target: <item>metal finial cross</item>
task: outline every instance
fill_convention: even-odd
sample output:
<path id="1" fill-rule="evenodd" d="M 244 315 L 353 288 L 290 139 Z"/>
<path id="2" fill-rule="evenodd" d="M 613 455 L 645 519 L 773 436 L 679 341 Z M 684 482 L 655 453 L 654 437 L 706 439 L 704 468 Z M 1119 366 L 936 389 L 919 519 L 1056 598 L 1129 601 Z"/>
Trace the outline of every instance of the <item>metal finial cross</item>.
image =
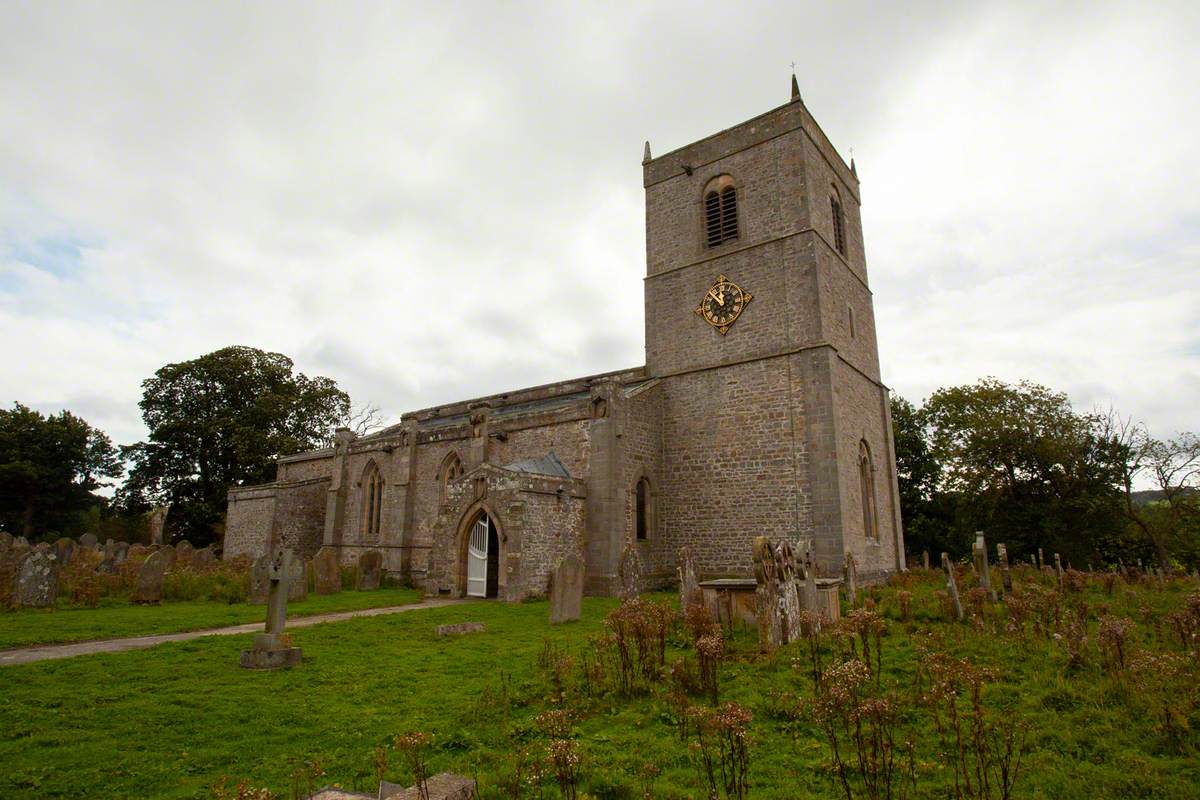
<path id="1" fill-rule="evenodd" d="M 793 74 L 794 75 L 795 74 L 796 64 L 793 60 L 790 64 Z"/>

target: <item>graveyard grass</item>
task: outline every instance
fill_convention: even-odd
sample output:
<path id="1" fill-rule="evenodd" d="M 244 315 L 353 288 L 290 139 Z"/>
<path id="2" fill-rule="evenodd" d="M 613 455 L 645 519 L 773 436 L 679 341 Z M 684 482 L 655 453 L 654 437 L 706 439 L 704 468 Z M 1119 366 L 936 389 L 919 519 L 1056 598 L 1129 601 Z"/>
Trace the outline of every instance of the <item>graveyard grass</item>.
<path id="1" fill-rule="evenodd" d="M 254 672 L 237 668 L 238 655 L 252 637 L 233 636 L 164 645 L 151 650 L 0 668 L 6 698 L 0 709 L 0 795 L 6 798 L 89 797 L 209 798 L 221 776 L 269 787 L 284 799 L 311 785 L 374 788 L 374 747 L 410 730 L 434 734 L 429 752 L 432 771 L 456 771 L 479 777 L 486 797 L 500 797 L 496 784 L 519 745 L 546 746 L 534 718 L 552 705 L 550 682 L 537 664 L 548 643 L 578 658 L 617 601 L 587 598 L 582 621 L 551 627 L 546 601 L 513 605 L 480 602 L 297 629 L 292 638 L 305 651 L 302 667 L 282 672 Z M 1051 637 L 1014 637 L 943 620 L 934 592 L 942 586 L 937 572 L 907 578 L 904 586 L 870 589 L 888 626 L 882 640 L 884 678 L 902 694 L 911 692 L 922 642 L 931 642 L 996 672 L 983 697 L 988 708 L 1028 724 L 1027 752 L 1014 793 L 1015 798 L 1196 797 L 1200 789 L 1196 697 L 1178 698 L 1191 715 L 1182 747 L 1166 745 L 1151 711 L 1123 680 L 1109 675 L 1094 651 L 1084 666 L 1068 671 L 1064 651 Z M 722 702 L 733 700 L 753 710 L 750 798 L 843 798 L 830 768 L 828 748 L 817 726 L 781 714 L 780 690 L 811 698 L 810 680 L 792 661 L 807 664 L 805 642 L 793 643 L 772 656 L 759 656 L 755 631 L 734 631 L 720 673 Z M 661 689 L 632 700 L 612 695 L 567 701 L 583 711 L 573 728 L 582 756 L 580 798 L 641 798 L 643 766 L 655 765 L 651 797 L 700 799 L 705 795 Z M 1104 606 L 1139 623 L 1133 638 L 1139 648 L 1171 650 L 1170 630 L 1149 621 L 1181 608 L 1197 588 L 1192 580 L 1176 580 L 1163 587 L 1118 585 L 1112 597 L 1091 584 L 1082 596 L 1093 609 Z M 946 797 L 932 723 L 907 718 L 917 736 L 917 797 Z M 486 623 L 486 633 L 438 639 L 436 625 L 475 620 Z M 912 592 L 913 620 L 900 622 L 896 594 L 901 588 Z M 672 634 L 667 661 L 691 651 L 687 634 Z M 398 783 L 411 780 L 394 751 L 385 777 Z M 296 778 L 297 771 L 311 773 L 316 762 L 322 777 Z M 550 780 L 544 797 L 559 797 Z"/>
<path id="2" fill-rule="evenodd" d="M 68 605 L 62 601 L 58 609 L 24 609 L 0 613 L 0 649 L 46 644 L 181 632 L 261 621 L 265 618 L 265 606 L 215 601 L 170 601 L 154 605 L 136 605 L 123 598 L 104 598 L 96 609 Z M 349 591 L 328 595 L 309 594 L 306 600 L 289 604 L 288 613 L 292 617 L 410 604 L 421 600 L 420 591 L 404 588 L 385 588 L 371 591 Z"/>

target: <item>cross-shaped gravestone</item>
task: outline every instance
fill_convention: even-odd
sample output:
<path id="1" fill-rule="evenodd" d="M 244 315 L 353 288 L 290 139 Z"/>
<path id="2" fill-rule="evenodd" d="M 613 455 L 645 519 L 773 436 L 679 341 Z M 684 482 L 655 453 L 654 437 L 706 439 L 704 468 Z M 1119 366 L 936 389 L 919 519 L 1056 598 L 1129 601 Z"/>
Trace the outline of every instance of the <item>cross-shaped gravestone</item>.
<path id="1" fill-rule="evenodd" d="M 269 582 L 265 633 L 255 634 L 253 649 L 242 652 L 240 662 L 243 667 L 255 669 L 273 669 L 293 666 L 300 663 L 302 652 L 300 648 L 291 646 L 290 636 L 285 633 L 286 611 L 289 578 L 293 556 L 290 550 L 282 549 L 273 553 L 268 570 Z"/>

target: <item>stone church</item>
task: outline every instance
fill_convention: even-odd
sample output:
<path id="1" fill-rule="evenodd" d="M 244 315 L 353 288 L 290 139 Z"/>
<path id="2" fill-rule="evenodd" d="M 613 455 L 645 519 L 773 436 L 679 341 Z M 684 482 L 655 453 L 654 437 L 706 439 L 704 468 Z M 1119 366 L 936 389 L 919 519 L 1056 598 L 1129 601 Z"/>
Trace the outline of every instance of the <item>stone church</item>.
<path id="1" fill-rule="evenodd" d="M 657 158 L 646 144 L 643 166 L 646 212 L 645 365 L 409 412 L 394 426 L 361 438 L 341 429 L 332 447 L 279 459 L 276 482 L 229 490 L 225 557 L 259 554 L 283 544 L 310 558 L 320 546 L 333 546 L 348 565 L 369 549 L 382 552 L 385 567 L 433 593 L 517 599 L 547 592 L 550 571 L 571 552 L 585 560 L 588 593 L 614 594 L 621 554 L 630 544 L 649 586 L 673 580 L 678 550 L 688 544 L 704 577 L 751 575 L 752 539 L 759 536 L 811 541 L 819 570 L 839 575 L 846 555 L 852 553 L 860 575 L 878 575 L 902 569 L 903 543 L 887 387 L 882 384 L 860 217 L 860 187 L 855 166 L 845 164 L 805 106 L 793 81 L 791 102 Z"/>

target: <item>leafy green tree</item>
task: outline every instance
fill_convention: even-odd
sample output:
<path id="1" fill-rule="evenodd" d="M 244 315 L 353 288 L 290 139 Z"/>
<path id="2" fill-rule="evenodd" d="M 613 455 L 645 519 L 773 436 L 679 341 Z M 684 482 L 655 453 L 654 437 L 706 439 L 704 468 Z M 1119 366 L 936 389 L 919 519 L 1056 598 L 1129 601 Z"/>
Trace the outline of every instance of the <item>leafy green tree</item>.
<path id="1" fill-rule="evenodd" d="M 132 512 L 155 502 L 171 502 L 172 508 L 167 522 L 172 533 L 200 544 L 212 540 L 225 511 L 227 490 L 232 486 L 268 482 L 275 478 L 275 462 L 279 457 L 318 447 L 330 437 L 335 426 L 350 414 L 350 399 L 331 379 L 294 373 L 292 360 L 281 354 L 238 346 L 225 348 L 192 360 L 165 366 L 143 383 L 143 398 L 139 404 L 150 436 L 147 441 L 122 449 L 134 466 L 119 498 L 124 507 Z"/>
<path id="2" fill-rule="evenodd" d="M 940 552 L 945 551 L 957 557 L 966 550 L 966 543 L 954 535 L 953 520 L 953 497 L 940 490 L 942 469 L 931 449 L 928 429 L 922 411 L 901 396 L 891 398 L 891 414 L 902 519 L 907 550 L 912 554 L 928 551 L 935 562 Z"/>
<path id="3" fill-rule="evenodd" d="M 65 410 L 56 415 L 46 416 L 18 402 L 9 410 L 0 410 L 0 528 L 31 538 L 50 538 L 51 533 L 75 533 L 81 526 L 89 509 L 105 502 L 93 492 L 108 484 L 102 479 L 119 477 L 122 469 L 112 442 L 103 432 Z"/>
<path id="4" fill-rule="evenodd" d="M 990 541 L 1004 541 L 1015 555 L 1029 554 L 1041 547 L 1079 565 L 1102 556 L 1096 544 L 1102 537 L 1117 535 L 1125 524 L 1120 509 L 1120 454 L 1102 434 L 1100 417 L 1073 412 L 1066 395 L 1025 380 L 1014 386 L 989 377 L 973 385 L 938 389 L 919 412 L 928 426 L 931 453 L 942 466 L 941 490 L 959 496 L 953 524 L 957 538 L 968 537 L 974 528 L 988 532 Z"/>

